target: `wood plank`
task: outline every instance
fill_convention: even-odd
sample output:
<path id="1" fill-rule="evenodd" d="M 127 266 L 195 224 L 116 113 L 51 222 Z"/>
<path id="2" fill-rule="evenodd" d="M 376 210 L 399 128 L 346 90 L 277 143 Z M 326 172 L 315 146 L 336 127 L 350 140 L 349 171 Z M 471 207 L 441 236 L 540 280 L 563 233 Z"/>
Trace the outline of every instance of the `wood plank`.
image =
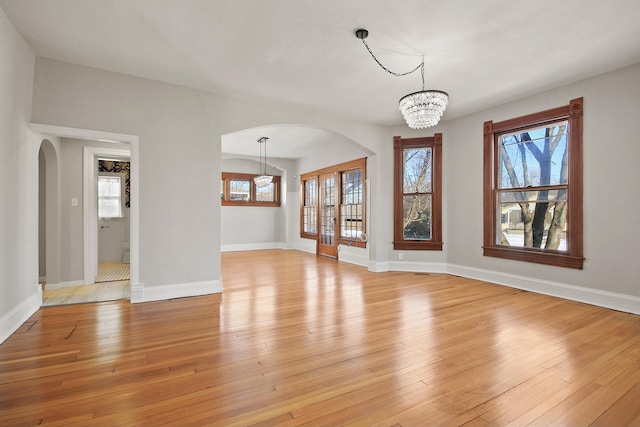
<path id="1" fill-rule="evenodd" d="M 640 317 L 615 311 L 446 274 L 370 273 L 364 268 L 295 251 L 265 250 L 222 254 L 223 294 L 137 304 L 121 301 L 42 308 L 0 346 L 0 425 L 286 425 L 493 425 L 637 425 L 640 419 Z"/>

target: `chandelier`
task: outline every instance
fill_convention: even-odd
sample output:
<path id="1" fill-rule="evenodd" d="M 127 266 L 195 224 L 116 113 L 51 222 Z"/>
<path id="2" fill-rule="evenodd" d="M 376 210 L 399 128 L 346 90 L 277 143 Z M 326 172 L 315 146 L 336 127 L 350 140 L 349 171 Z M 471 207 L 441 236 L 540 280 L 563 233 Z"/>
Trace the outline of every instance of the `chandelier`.
<path id="1" fill-rule="evenodd" d="M 267 174 L 266 169 L 267 162 L 266 147 L 266 143 L 269 138 L 267 137 L 262 137 L 256 141 L 260 143 L 260 171 L 261 175 L 254 177 L 254 182 L 257 188 L 263 188 L 269 186 L 272 182 L 273 177 Z M 263 144 L 264 146 L 264 167 L 262 160 Z"/>
<path id="2" fill-rule="evenodd" d="M 399 108 L 408 126 L 413 129 L 418 129 L 432 127 L 438 123 L 444 112 L 448 104 L 448 93 L 438 90 L 425 90 L 424 68 L 425 70 L 424 55 L 422 57 L 422 62 L 412 70 L 404 73 L 396 73 L 386 68 L 375 56 L 364 39 L 368 37 L 368 31 L 365 29 L 358 29 L 355 33 L 356 37 L 361 40 L 372 57 L 381 68 L 392 75 L 399 76 L 404 76 L 412 73 L 420 69 L 422 77 L 422 90 L 407 95 L 401 98 L 399 102 Z"/>

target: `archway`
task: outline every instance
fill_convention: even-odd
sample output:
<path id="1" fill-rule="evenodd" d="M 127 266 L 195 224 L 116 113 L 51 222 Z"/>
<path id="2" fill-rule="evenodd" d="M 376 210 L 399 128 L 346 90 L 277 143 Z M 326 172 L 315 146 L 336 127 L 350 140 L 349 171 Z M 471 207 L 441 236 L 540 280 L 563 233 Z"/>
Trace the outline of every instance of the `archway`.
<path id="1" fill-rule="evenodd" d="M 60 198 L 58 158 L 58 154 L 55 147 L 51 141 L 43 138 L 39 151 L 39 224 L 39 271 L 40 283 L 45 282 L 56 285 L 60 280 L 60 252 L 59 248 L 60 228 Z"/>

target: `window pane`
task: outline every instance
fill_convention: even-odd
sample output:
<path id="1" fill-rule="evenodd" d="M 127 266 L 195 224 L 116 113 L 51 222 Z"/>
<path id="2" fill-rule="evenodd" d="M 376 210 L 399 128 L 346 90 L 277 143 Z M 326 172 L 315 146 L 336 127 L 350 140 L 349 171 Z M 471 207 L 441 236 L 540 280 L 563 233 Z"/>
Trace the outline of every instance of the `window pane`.
<path id="1" fill-rule="evenodd" d="M 317 180 L 315 179 L 305 181 L 304 206 L 317 206 Z"/>
<path id="2" fill-rule="evenodd" d="M 236 201 L 249 201 L 250 197 L 250 182 L 242 180 L 230 180 L 230 189 L 229 200 Z"/>
<path id="3" fill-rule="evenodd" d="M 431 195 L 405 195 L 403 198 L 403 235 L 405 240 L 431 240 Z"/>
<path id="4" fill-rule="evenodd" d="M 363 222 L 362 213 L 362 205 L 358 204 L 351 205 L 341 205 L 341 237 L 356 239 L 360 237 L 362 233 L 362 226 Z"/>
<path id="5" fill-rule="evenodd" d="M 431 193 L 432 169 L 432 148 L 412 148 L 403 150 L 403 193 L 407 194 L 420 193 Z"/>
<path id="6" fill-rule="evenodd" d="M 531 247 L 555 250 L 566 251 L 566 223 L 567 214 L 566 189 L 549 191 L 535 191 L 519 192 L 507 191 L 499 193 L 499 225 L 497 229 L 496 244 L 504 246 L 521 247 Z"/>
<path id="7" fill-rule="evenodd" d="M 304 232 L 311 233 L 317 233 L 317 206 L 304 206 Z"/>
<path id="8" fill-rule="evenodd" d="M 359 170 L 342 173 L 342 204 L 358 204 L 362 203 L 362 171 Z"/>
<path id="9" fill-rule="evenodd" d="M 117 218 L 122 217 L 121 202 L 121 178 L 118 176 L 98 176 L 98 216 L 102 218 Z"/>
<path id="10" fill-rule="evenodd" d="M 500 177 L 498 184 L 500 188 L 518 188 L 532 186 L 566 184 L 568 180 L 568 126 L 566 121 L 545 127 L 528 129 L 524 132 L 502 135 L 499 139 L 499 151 Z"/>
<path id="11" fill-rule="evenodd" d="M 98 191 L 99 197 L 120 197 L 121 193 L 120 177 L 114 176 L 98 176 Z"/>
<path id="12" fill-rule="evenodd" d="M 275 202 L 275 185 L 272 181 L 272 183 L 265 187 L 259 188 L 261 187 L 256 187 L 256 201 L 261 202 Z"/>

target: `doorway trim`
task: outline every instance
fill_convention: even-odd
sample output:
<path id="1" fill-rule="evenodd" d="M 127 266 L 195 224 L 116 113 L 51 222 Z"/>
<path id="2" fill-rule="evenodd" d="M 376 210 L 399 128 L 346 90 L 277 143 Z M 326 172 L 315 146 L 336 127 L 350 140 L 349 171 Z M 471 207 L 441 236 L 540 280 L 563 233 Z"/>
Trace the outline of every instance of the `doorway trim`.
<path id="1" fill-rule="evenodd" d="M 139 137 L 135 135 L 125 134 L 59 126 L 31 123 L 30 128 L 33 132 L 43 135 L 51 135 L 59 137 L 92 140 L 116 143 L 130 143 L 130 161 L 131 169 L 130 173 L 131 183 L 130 232 L 130 299 L 131 303 L 143 302 L 143 291 L 139 279 L 139 159 Z M 84 276 L 86 281 L 88 273 L 87 269 L 88 257 L 88 248 L 92 248 L 91 242 L 97 242 L 97 212 L 95 217 L 95 238 L 87 243 L 87 236 L 92 233 L 87 233 L 87 226 L 85 220 L 84 245 Z M 97 259 L 97 245 L 91 259 Z M 84 204 L 89 200 L 84 194 Z M 108 149 L 98 149 L 103 151 Z"/>
<path id="2" fill-rule="evenodd" d="M 84 284 L 94 284 L 98 271 L 98 213 L 96 199 L 97 201 L 97 180 L 98 172 L 97 163 L 99 158 L 107 157 L 111 159 L 130 161 L 131 157 L 131 150 L 127 149 L 119 149 L 85 146 L 83 152 L 83 222 L 84 248 L 83 252 L 84 256 Z"/>

